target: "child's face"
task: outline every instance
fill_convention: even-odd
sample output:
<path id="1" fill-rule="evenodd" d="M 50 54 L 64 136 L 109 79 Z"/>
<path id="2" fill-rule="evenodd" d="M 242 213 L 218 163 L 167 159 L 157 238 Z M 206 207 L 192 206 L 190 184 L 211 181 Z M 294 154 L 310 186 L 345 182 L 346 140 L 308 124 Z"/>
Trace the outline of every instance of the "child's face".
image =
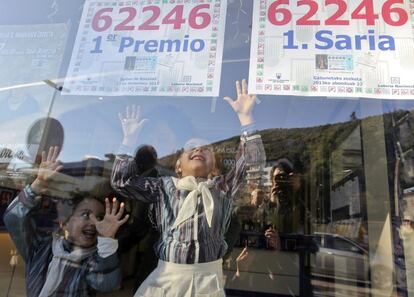
<path id="1" fill-rule="evenodd" d="M 63 229 L 65 233 L 65 238 L 74 245 L 79 247 L 86 248 L 92 247 L 96 244 L 97 238 L 97 233 L 96 228 L 89 216 L 93 213 L 98 219 L 103 217 L 105 213 L 104 211 L 104 207 L 101 203 L 94 199 L 85 199 L 78 204 L 73 213 L 67 222 L 63 224 Z"/>
<path id="2" fill-rule="evenodd" d="M 193 148 L 184 151 L 180 157 L 177 167 L 177 171 L 182 177 L 189 176 L 207 178 L 214 168 L 215 164 L 214 158 L 213 154 L 210 149 L 204 146 Z"/>

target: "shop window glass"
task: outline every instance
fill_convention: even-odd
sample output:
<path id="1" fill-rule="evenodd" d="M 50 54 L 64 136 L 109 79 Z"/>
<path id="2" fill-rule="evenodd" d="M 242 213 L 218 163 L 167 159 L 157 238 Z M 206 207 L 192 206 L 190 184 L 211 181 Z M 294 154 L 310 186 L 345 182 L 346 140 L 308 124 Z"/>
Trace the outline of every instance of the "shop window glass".
<path id="1" fill-rule="evenodd" d="M 128 153 L 133 157 L 143 145 L 153 146 L 154 151 L 146 146 L 136 158 L 140 160 L 139 174 L 151 177 L 177 176 L 177 159 L 191 139 L 214 152 L 215 175 L 227 175 L 236 164 L 241 131 L 239 119 L 224 97 L 236 98 L 236 80 L 259 78 L 288 58 L 287 49 L 281 49 L 279 42 L 291 42 L 286 46 L 305 50 L 317 30 L 313 25 L 304 25 L 286 33 L 285 39 L 276 37 L 252 50 L 252 46 L 260 37 L 253 17 L 255 1 L 222 1 L 221 19 L 209 16 L 204 6 L 217 1 L 171 1 L 171 10 L 160 10 L 160 17 L 153 21 L 146 18 L 158 15 L 158 9 L 170 1 L 65 1 L 61 0 L 43 1 L 15 0 L 0 3 L 0 162 L 0 287 L 5 288 L 6 296 L 25 296 L 25 264 L 6 228 L 3 216 L 15 197 L 37 178 L 42 152 L 56 145 L 62 167 L 50 182 L 34 216 L 37 231 L 50 232 L 59 229 L 61 220 L 72 213 L 70 206 L 75 197 L 117 198 L 123 201 L 131 219 L 117 233 L 123 289 L 111 294 L 132 295 L 158 263 L 153 247 L 162 235 L 157 228 L 157 211 L 151 206 L 120 195 L 110 186 L 111 173 L 124 136 L 123 123 L 127 116 L 127 108 L 139 110 L 139 120 L 145 119 L 138 138 Z M 282 92 L 285 73 L 275 71 L 274 84 L 257 96 L 254 106 L 255 129 L 261 135 L 267 159 L 247 167 L 220 237 L 225 243 L 219 252 L 223 259 L 223 276 L 220 280 L 228 296 L 383 296 L 414 296 L 414 255 L 412 251 L 414 219 L 414 158 L 412 86 L 389 88 L 389 94 L 343 96 L 318 90 L 320 96 L 308 96 L 312 89 L 296 89 L 297 93 L 278 95 L 272 92 L 280 86 Z M 351 53 L 341 61 L 339 49 L 328 48 L 310 60 L 292 57 L 291 75 L 297 77 L 299 88 L 313 80 L 309 73 L 337 73 L 333 66 L 349 67 L 357 64 L 366 83 L 371 85 L 389 75 L 390 63 L 400 63 L 402 78 L 392 77 L 394 86 L 399 85 L 413 65 L 414 46 L 404 30 L 388 24 L 405 20 L 412 23 L 413 4 L 408 1 L 384 1 L 381 17 L 391 11 L 391 17 L 380 22 L 397 40 L 394 58 L 378 59 L 379 35 L 383 34 L 380 24 L 363 42 L 375 39 L 375 50 L 367 50 L 365 55 Z M 171 26 L 162 33 L 172 40 L 186 40 L 191 55 L 182 55 L 183 46 L 167 55 L 151 55 L 147 52 L 176 47 L 179 43 L 132 43 L 139 26 Z M 281 15 L 271 21 L 278 23 L 292 11 L 296 3 L 259 0 Z M 112 50 L 122 40 L 125 51 L 131 51 L 122 61 L 106 56 L 104 63 L 100 51 Z M 345 1 L 319 6 L 319 13 L 308 17 L 307 21 L 321 20 L 322 15 L 332 15 Z M 371 27 L 364 18 L 371 16 L 370 3 L 380 1 L 358 1 L 366 9 L 359 12 L 361 34 Z M 199 87 L 192 77 L 181 73 L 198 73 L 205 70 L 218 79 Z M 82 41 L 92 30 L 104 32 L 110 22 L 124 29 L 116 36 L 106 32 L 92 40 Z M 222 60 L 200 49 L 206 39 L 217 41 L 217 55 L 222 52 Z M 194 33 L 210 21 L 217 22 L 217 30 L 208 37 Z M 82 88 L 71 87 L 70 81 L 78 66 L 84 72 Z M 109 10 L 87 14 L 90 2 L 103 9 L 124 10 L 111 19 Z M 251 54 L 262 50 L 269 54 L 263 70 L 259 58 Z M 145 39 L 158 38 L 160 33 L 154 29 L 143 32 Z M 302 15 L 319 0 L 300 4 L 304 10 L 296 13 Z M 119 89 L 139 80 L 133 91 Z M 136 14 L 130 7 L 151 7 Z M 96 56 L 80 57 L 87 51 L 95 51 Z M 346 21 L 352 10 L 335 20 Z M 146 96 L 142 86 L 155 87 Z M 167 85 L 180 77 L 180 86 Z M 155 76 L 160 82 L 148 83 Z M 125 77 L 119 79 L 119 68 Z M 346 46 L 344 42 L 333 46 Z"/>

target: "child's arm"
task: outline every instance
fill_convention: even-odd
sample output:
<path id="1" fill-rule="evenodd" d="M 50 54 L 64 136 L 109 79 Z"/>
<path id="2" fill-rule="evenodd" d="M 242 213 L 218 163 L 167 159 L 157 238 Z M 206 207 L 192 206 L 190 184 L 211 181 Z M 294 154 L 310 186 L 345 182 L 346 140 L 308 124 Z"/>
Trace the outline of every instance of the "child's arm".
<path id="1" fill-rule="evenodd" d="M 129 218 L 129 214 L 122 218 L 125 208 L 124 203 L 121 203 L 118 210 L 119 205 L 115 197 L 111 206 L 107 197 L 105 200 L 105 215 L 102 221 L 98 221 L 94 214 L 89 215 L 91 220 L 95 226 L 98 233 L 97 253 L 89 266 L 89 270 L 86 278 L 89 286 L 96 291 L 103 292 L 109 292 L 119 287 L 122 276 L 120 266 L 120 262 L 117 254 L 118 246 L 118 240 L 115 239 L 115 235 L 121 225 L 127 222 Z"/>
<path id="2" fill-rule="evenodd" d="M 253 110 L 256 98 L 256 95 L 249 95 L 246 81 L 243 79 L 241 86 L 238 80 L 236 84 L 237 100 L 234 101 L 231 97 L 223 97 L 225 99 L 236 113 L 240 121 L 242 133 L 241 140 L 236 157 L 235 165 L 226 176 L 224 176 L 222 181 L 225 186 L 224 187 L 233 199 L 235 197 L 242 183 L 247 167 L 254 166 L 258 166 L 263 167 L 266 161 L 266 157 L 262 141 L 260 135 L 256 133 L 253 115 Z"/>
<path id="3" fill-rule="evenodd" d="M 50 238 L 47 234 L 43 233 L 36 227 L 33 215 L 36 207 L 41 200 L 39 194 L 44 193 L 47 188 L 47 182 L 62 168 L 56 160 L 59 149 L 58 147 L 51 147 L 46 157 L 45 151 L 42 154 L 42 159 L 36 180 L 31 185 L 24 188 L 8 207 L 4 216 L 4 220 L 6 227 L 10 234 L 20 254 L 26 262 L 34 251 L 38 249 L 41 244 Z"/>
<path id="4" fill-rule="evenodd" d="M 140 176 L 136 172 L 136 168 L 135 159 L 127 155 L 123 154 L 121 155 L 117 155 L 112 169 L 111 178 L 111 186 L 117 193 L 129 199 L 135 199 L 147 203 L 154 203 L 159 200 L 161 193 L 161 180 L 158 178 Z"/>
<path id="5" fill-rule="evenodd" d="M 161 194 L 161 180 L 157 178 L 143 177 L 138 175 L 137 172 L 136 163 L 134 158 L 127 154 L 132 151 L 132 147 L 136 142 L 143 125 L 148 121 L 145 119 L 141 119 L 139 107 L 133 106 L 127 106 L 125 115 L 119 114 L 120 121 L 122 126 L 123 134 L 123 139 L 119 153 L 116 157 L 112 170 L 111 177 L 111 185 L 113 189 L 123 196 L 132 199 L 136 199 L 148 203 L 153 203 L 157 201 Z"/>

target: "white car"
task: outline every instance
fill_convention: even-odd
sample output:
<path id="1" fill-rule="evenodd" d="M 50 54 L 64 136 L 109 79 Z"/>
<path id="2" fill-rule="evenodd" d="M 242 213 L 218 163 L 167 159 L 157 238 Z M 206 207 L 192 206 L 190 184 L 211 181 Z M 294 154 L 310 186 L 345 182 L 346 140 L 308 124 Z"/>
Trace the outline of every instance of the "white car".
<path id="1" fill-rule="evenodd" d="M 312 237 L 313 244 L 317 246 L 317 251 L 313 254 L 311 262 L 312 275 L 327 278 L 333 278 L 336 280 L 359 282 L 368 284 L 371 283 L 372 287 L 383 288 L 388 288 L 393 286 L 394 277 L 394 268 L 386 265 L 387 261 L 381 261 L 381 255 L 375 255 L 370 265 L 369 253 L 366 249 L 356 242 L 343 236 L 326 233 L 315 233 Z"/>

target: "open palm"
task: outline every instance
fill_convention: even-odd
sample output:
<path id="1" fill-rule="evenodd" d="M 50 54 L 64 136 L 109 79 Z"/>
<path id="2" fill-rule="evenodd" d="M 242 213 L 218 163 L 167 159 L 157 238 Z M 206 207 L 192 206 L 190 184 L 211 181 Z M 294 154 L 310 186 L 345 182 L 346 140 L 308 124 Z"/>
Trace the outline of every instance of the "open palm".
<path id="1" fill-rule="evenodd" d="M 122 127 L 124 139 L 123 144 L 127 145 L 131 145 L 135 142 L 138 137 L 140 132 L 144 125 L 148 120 L 146 119 L 141 119 L 140 112 L 140 107 L 135 105 L 127 106 L 125 114 L 119 113 L 119 117 Z"/>
<path id="2" fill-rule="evenodd" d="M 54 176 L 58 174 L 58 171 L 62 169 L 63 167 L 57 159 L 59 152 L 59 146 L 51 147 L 50 148 L 47 154 L 44 150 L 41 155 L 41 161 L 35 181 L 31 184 L 32 189 L 37 193 L 43 193 L 47 191 L 47 185 L 49 181 L 53 179 Z"/>
<path id="3" fill-rule="evenodd" d="M 90 217 L 95 226 L 99 236 L 106 237 L 114 238 L 116 233 L 121 225 L 128 221 L 130 215 L 126 215 L 123 219 L 121 219 L 125 209 L 124 203 L 119 204 L 116 198 L 114 198 L 111 206 L 108 197 L 105 200 L 105 214 L 104 218 L 100 221 L 96 218 L 94 214 L 91 214 Z"/>
<path id="4" fill-rule="evenodd" d="M 227 96 L 223 98 L 226 100 L 237 114 L 242 125 L 247 125 L 252 123 L 253 121 L 252 113 L 256 98 L 256 95 L 249 95 L 248 90 L 247 83 L 245 79 L 243 79 L 241 85 L 239 81 L 236 81 L 236 87 L 237 99 L 235 100 Z"/>

